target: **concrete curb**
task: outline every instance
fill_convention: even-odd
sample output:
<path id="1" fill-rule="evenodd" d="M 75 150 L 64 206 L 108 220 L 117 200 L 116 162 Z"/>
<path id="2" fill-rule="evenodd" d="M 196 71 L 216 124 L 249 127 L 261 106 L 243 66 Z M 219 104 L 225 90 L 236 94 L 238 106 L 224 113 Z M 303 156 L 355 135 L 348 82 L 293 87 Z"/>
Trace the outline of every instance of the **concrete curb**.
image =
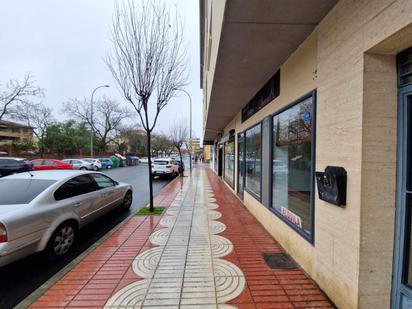
<path id="1" fill-rule="evenodd" d="M 98 247 L 118 230 L 126 224 L 137 213 L 132 213 L 127 217 L 120 223 L 103 236 L 87 249 L 54 275 L 34 291 L 14 307 L 14 309 L 25 309 L 29 307 L 48 290 L 56 283 L 65 275 L 69 272 L 76 266 L 93 251 Z M 180 177 L 176 177 L 164 187 L 162 189 L 159 194 L 165 189 L 169 186 L 173 184 Z M 141 208 L 146 207 L 150 204 L 147 204 Z"/>

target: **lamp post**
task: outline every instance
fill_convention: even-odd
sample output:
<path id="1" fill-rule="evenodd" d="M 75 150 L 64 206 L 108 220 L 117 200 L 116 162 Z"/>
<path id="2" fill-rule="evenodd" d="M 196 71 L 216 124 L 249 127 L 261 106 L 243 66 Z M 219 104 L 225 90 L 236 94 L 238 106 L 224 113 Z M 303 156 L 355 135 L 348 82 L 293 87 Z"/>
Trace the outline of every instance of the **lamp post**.
<path id="1" fill-rule="evenodd" d="M 190 148 L 192 145 L 191 146 L 192 140 L 192 99 L 190 95 L 186 90 L 182 89 L 177 89 L 183 92 L 189 97 L 190 103 L 190 123 L 189 134 L 189 138 Z M 191 149 L 189 153 L 190 163 L 190 171 L 192 171 L 192 158 L 191 151 L 192 153 Z"/>
<path id="2" fill-rule="evenodd" d="M 102 85 L 97 87 L 96 87 L 93 91 L 91 95 L 91 116 L 90 120 L 91 124 L 91 148 L 90 150 L 91 158 L 93 158 L 93 142 L 94 136 L 93 119 L 93 98 L 94 94 L 99 88 L 110 87 L 109 85 Z"/>

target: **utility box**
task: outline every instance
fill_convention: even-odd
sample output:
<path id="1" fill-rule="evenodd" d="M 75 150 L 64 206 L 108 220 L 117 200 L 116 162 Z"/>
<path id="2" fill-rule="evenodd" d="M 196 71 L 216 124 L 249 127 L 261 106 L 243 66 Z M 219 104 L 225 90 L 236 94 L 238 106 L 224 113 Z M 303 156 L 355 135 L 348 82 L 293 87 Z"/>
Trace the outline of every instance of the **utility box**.
<path id="1" fill-rule="evenodd" d="M 319 199 L 323 200 L 329 203 L 342 207 L 346 206 L 347 175 L 346 170 L 342 167 L 331 166 L 327 166 L 324 172 L 316 172 L 316 176 L 318 191 Z"/>

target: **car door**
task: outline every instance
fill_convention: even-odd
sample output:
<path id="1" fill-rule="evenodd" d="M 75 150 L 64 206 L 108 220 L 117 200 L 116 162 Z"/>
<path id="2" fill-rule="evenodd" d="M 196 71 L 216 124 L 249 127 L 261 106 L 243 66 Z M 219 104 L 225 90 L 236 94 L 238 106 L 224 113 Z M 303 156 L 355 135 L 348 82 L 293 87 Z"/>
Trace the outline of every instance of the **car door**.
<path id="1" fill-rule="evenodd" d="M 102 174 L 91 174 L 91 176 L 94 180 L 99 190 L 97 198 L 98 203 L 95 206 L 95 211 L 97 216 L 101 215 L 102 213 L 107 211 L 113 208 L 118 205 L 123 198 L 121 189 L 117 187 L 115 182 L 110 178 Z"/>
<path id="2" fill-rule="evenodd" d="M 177 173 L 179 172 L 179 168 L 178 164 L 175 160 L 171 160 L 170 163 L 172 166 L 173 171 Z"/>
<path id="3" fill-rule="evenodd" d="M 74 170 L 75 169 L 80 169 L 82 162 L 78 160 L 70 160 L 71 161 L 65 163 L 73 164 L 72 165 Z"/>
<path id="4" fill-rule="evenodd" d="M 7 171 L 7 159 L 4 159 L 0 158 L 0 176 L 4 175 L 2 174 L 6 175 Z"/>
<path id="5" fill-rule="evenodd" d="M 49 160 L 44 160 L 42 165 L 41 168 L 43 170 L 54 170 L 58 168 L 57 164 L 53 161 Z"/>
<path id="6" fill-rule="evenodd" d="M 41 170 L 43 165 L 43 161 L 45 160 L 34 160 L 32 161 L 33 167 L 33 169 L 36 170 Z"/>
<path id="7" fill-rule="evenodd" d="M 78 217 L 82 225 L 89 223 L 93 219 L 91 215 L 93 213 L 95 206 L 98 202 L 96 198 L 96 192 L 98 189 L 94 180 L 90 176 L 86 174 L 75 177 L 69 180 L 65 183 L 54 193 L 55 199 L 61 203 L 61 207 L 68 207 L 72 209 Z"/>

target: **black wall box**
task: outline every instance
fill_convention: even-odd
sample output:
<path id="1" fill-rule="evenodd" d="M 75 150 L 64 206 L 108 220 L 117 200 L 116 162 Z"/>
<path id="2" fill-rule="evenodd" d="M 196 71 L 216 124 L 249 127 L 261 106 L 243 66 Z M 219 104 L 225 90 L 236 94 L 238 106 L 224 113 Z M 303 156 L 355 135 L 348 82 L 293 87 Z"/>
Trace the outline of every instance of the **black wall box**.
<path id="1" fill-rule="evenodd" d="M 343 208 L 346 204 L 347 176 L 346 170 L 342 167 L 331 166 L 327 166 L 324 172 L 316 172 L 316 178 L 317 182 L 318 194 L 320 199 Z"/>

